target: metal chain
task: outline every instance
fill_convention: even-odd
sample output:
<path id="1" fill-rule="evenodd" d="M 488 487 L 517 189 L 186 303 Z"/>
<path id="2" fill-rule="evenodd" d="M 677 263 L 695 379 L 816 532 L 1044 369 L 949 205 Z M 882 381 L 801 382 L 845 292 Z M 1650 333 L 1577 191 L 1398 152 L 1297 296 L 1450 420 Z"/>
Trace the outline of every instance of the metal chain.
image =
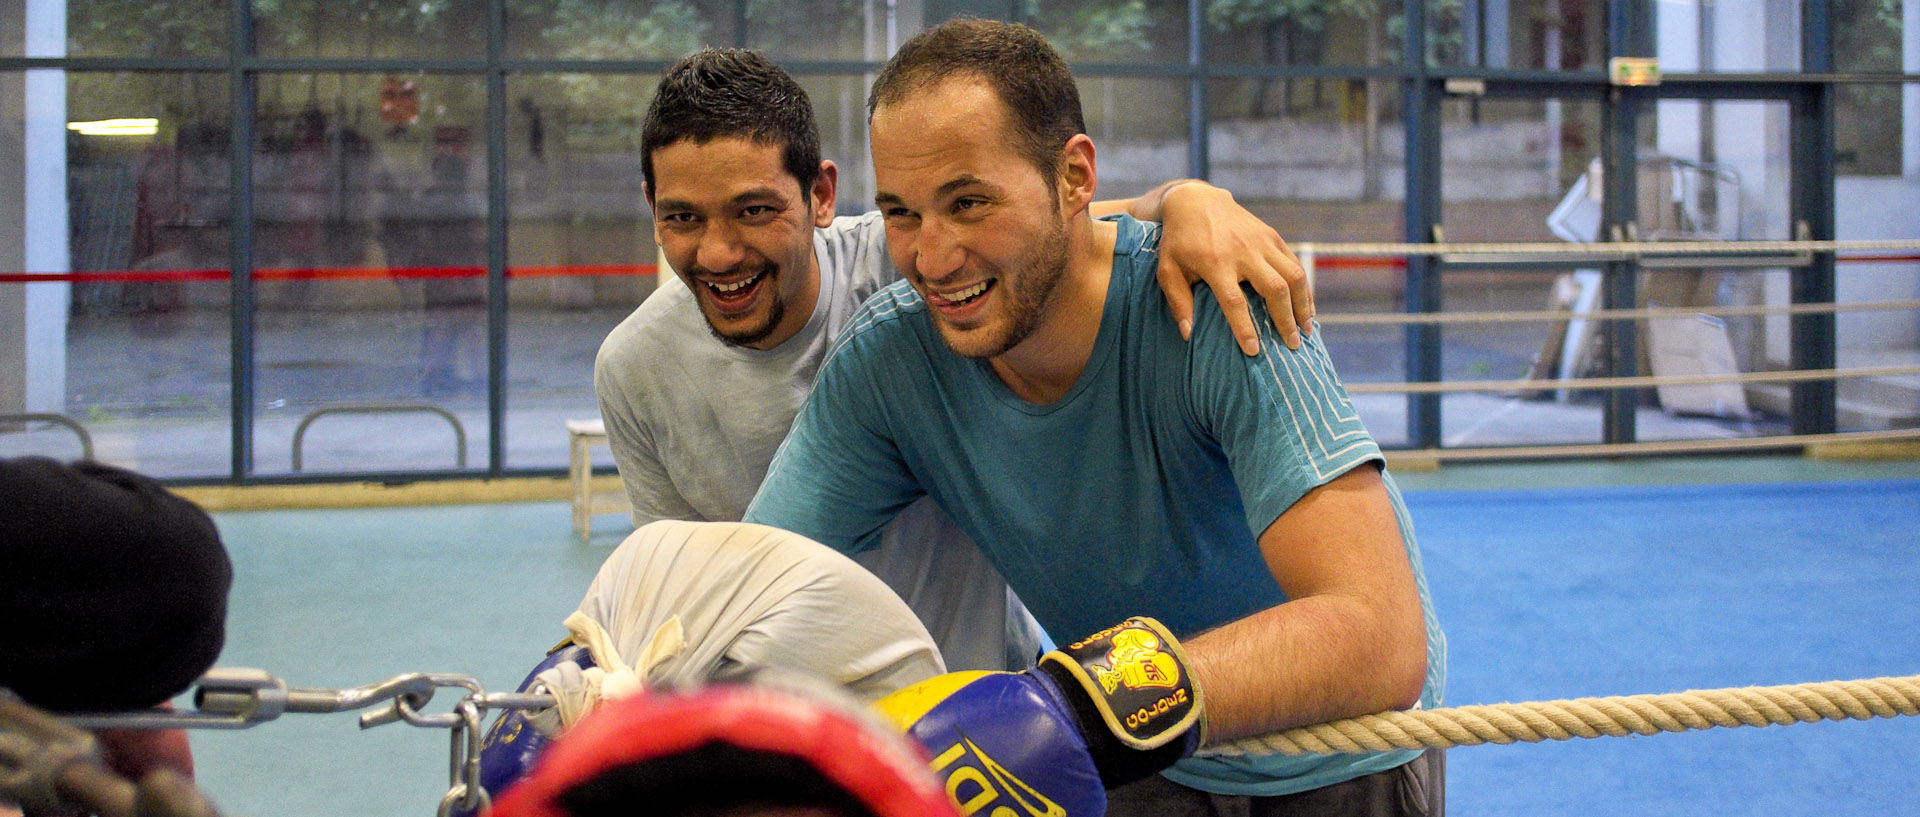
<path id="1" fill-rule="evenodd" d="M 482 740 L 480 706 L 475 699 L 481 693 L 475 693 L 460 701 L 452 715 L 457 721 L 451 728 L 451 742 L 449 776 L 450 789 L 439 804 L 438 817 L 451 817 L 455 808 L 472 815 L 485 810 L 491 805 L 490 795 L 480 782 L 480 754 Z"/>
<path id="2" fill-rule="evenodd" d="M 72 715 L 59 719 L 70 727 L 140 729 L 243 729 L 273 720 L 288 712 L 329 713 L 377 707 L 359 716 L 362 730 L 400 721 L 416 727 L 450 729 L 449 790 L 439 804 L 439 815 L 449 817 L 455 809 L 471 815 L 485 810 L 492 802 L 479 777 L 483 714 L 488 709 L 541 709 L 553 706 L 553 696 L 527 693 L 488 693 L 475 677 L 461 674 L 409 673 L 351 689 L 289 688 L 283 681 L 259 669 L 214 668 L 199 679 L 192 709 Z M 460 689 L 464 693 L 450 713 L 423 712 L 439 689 Z M 15 782 L 0 774 L 0 785 Z M 0 773 L 9 770 L 0 762 Z"/>

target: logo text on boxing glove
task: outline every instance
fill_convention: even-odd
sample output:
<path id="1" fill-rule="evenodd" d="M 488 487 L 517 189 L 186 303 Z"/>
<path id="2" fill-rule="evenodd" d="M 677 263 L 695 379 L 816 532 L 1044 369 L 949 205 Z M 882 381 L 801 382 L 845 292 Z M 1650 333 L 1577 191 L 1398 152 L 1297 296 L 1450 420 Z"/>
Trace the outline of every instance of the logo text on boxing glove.
<path id="1" fill-rule="evenodd" d="M 1161 643 L 1156 635 L 1146 629 L 1126 629 L 1112 636 L 1113 647 L 1106 656 L 1108 667 L 1091 666 L 1105 692 L 1112 695 L 1120 685 L 1130 689 L 1153 688 L 1172 688 L 1179 684 L 1179 665 L 1175 658 L 1160 649 Z"/>
<path id="2" fill-rule="evenodd" d="M 1066 810 L 1011 773 L 962 733 L 958 742 L 941 753 L 930 763 L 931 770 L 944 779 L 947 796 L 965 817 L 984 812 L 995 817 L 1006 815 L 1010 817 L 1066 817 Z"/>

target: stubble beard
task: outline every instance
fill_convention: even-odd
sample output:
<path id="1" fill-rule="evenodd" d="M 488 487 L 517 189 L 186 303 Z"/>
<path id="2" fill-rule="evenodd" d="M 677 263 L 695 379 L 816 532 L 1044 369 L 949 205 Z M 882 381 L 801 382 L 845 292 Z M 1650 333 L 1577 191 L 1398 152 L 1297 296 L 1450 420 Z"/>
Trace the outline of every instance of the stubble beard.
<path id="1" fill-rule="evenodd" d="M 1001 291 L 994 294 L 1006 299 L 1004 321 L 999 331 L 992 334 L 967 333 L 956 330 L 943 322 L 938 325 L 949 348 L 963 357 L 978 359 L 994 358 L 1006 353 L 1029 337 L 1044 320 L 1064 278 L 1070 254 L 1069 238 L 1065 226 L 1056 222 L 1028 256 L 1029 261 L 1013 275 L 1001 274 Z"/>
<path id="2" fill-rule="evenodd" d="M 707 313 L 707 306 L 702 298 L 702 311 L 707 327 L 714 338 L 728 346 L 747 347 L 764 340 L 772 334 L 781 323 L 785 313 L 785 297 L 778 291 L 779 277 L 783 271 L 768 263 L 760 274 L 766 279 L 755 284 L 766 289 L 763 295 L 770 299 L 770 305 L 764 321 L 739 330 L 723 331 L 715 322 L 713 316 Z M 710 289 L 695 276 L 693 286 Z"/>

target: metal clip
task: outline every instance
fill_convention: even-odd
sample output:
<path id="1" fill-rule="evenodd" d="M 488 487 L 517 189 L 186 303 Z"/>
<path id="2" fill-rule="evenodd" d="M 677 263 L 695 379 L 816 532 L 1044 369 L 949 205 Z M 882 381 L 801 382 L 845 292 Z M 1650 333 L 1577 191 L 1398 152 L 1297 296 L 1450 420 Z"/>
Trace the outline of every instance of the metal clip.
<path id="1" fill-rule="evenodd" d="M 288 688 L 285 683 L 263 670 L 247 668 L 216 668 L 207 671 L 200 679 L 194 694 L 194 708 L 206 713 L 232 716 L 250 723 L 273 720 L 286 711 L 289 698 Z"/>
<path id="2" fill-rule="evenodd" d="M 430 728 L 451 728 L 457 724 L 457 715 L 453 713 L 438 715 L 425 714 L 420 711 L 430 702 L 436 690 L 440 688 L 459 688 L 468 691 L 467 700 L 485 696 L 485 690 L 473 676 L 457 674 L 416 674 L 402 677 L 411 682 L 407 690 L 395 696 L 388 706 L 380 710 L 363 715 L 360 720 L 361 729 L 366 729 L 402 720 L 411 725 Z"/>

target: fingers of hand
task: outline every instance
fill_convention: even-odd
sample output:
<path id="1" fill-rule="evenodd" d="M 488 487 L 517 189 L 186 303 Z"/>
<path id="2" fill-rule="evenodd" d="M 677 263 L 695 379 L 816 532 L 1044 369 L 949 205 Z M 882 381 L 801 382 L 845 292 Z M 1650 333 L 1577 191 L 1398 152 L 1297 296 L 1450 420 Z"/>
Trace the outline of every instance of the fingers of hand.
<path id="1" fill-rule="evenodd" d="M 1258 355 L 1260 348 L 1257 329 L 1253 320 L 1248 302 L 1239 285 L 1241 279 L 1235 278 L 1225 282 L 1224 286 L 1216 286 L 1214 290 L 1221 309 L 1244 354 L 1251 356 Z"/>
<path id="2" fill-rule="evenodd" d="M 1156 277 L 1165 297 L 1170 312 L 1177 324 L 1183 339 L 1191 340 L 1192 314 L 1192 299 L 1191 286 L 1199 279 L 1163 255 L 1156 269 Z"/>
<path id="3" fill-rule="evenodd" d="M 1281 243 L 1278 252 L 1269 252 L 1265 257 L 1265 262 L 1275 270 L 1287 289 L 1287 310 L 1293 323 L 1304 333 L 1310 334 L 1312 330 L 1311 320 L 1316 313 L 1313 294 L 1304 269 L 1295 256 Z M 1274 293 L 1262 290 L 1277 315 L 1281 310 L 1275 303 Z"/>

